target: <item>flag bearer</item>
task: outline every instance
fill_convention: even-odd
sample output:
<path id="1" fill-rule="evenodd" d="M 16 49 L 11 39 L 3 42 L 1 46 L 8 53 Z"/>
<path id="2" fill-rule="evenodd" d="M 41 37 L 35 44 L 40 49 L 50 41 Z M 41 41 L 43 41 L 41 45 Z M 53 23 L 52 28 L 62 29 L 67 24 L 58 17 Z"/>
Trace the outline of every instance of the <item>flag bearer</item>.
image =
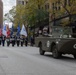
<path id="1" fill-rule="evenodd" d="M 21 37 L 17 36 L 16 37 L 17 46 L 19 46 L 20 42 L 20 38 Z"/>
<path id="2" fill-rule="evenodd" d="M 7 46 L 11 45 L 10 44 L 10 29 L 8 27 L 7 32 L 6 40 L 7 42 Z"/>
<path id="3" fill-rule="evenodd" d="M 12 35 L 11 37 L 11 41 L 13 48 L 15 44 L 15 35 Z"/>
<path id="4" fill-rule="evenodd" d="M 2 38 L 2 46 L 5 46 L 5 42 L 6 36 L 3 35 Z"/>
<path id="5" fill-rule="evenodd" d="M 22 25 L 22 28 L 20 34 L 23 35 L 24 35 L 24 41 L 26 47 L 28 43 L 27 33 L 26 29 L 24 25 Z"/>
<path id="6" fill-rule="evenodd" d="M 23 46 L 24 42 L 24 36 L 22 35 L 21 34 L 20 39 L 21 46 Z"/>
<path id="7" fill-rule="evenodd" d="M 2 31 L 2 46 L 5 46 L 5 41 L 7 34 L 7 30 L 6 25 L 4 25 Z"/>
<path id="8" fill-rule="evenodd" d="M 7 46 L 11 45 L 10 44 L 10 37 L 6 37 Z"/>

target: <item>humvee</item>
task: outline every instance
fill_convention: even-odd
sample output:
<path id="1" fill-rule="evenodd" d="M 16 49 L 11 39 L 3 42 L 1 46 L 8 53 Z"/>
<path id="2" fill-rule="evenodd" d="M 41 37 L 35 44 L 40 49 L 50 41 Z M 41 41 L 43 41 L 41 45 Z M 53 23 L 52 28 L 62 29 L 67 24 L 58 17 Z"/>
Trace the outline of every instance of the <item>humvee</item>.
<path id="1" fill-rule="evenodd" d="M 39 47 L 39 51 L 40 55 L 44 55 L 45 52 L 52 52 L 52 54 L 54 58 L 58 58 L 63 54 L 72 54 L 76 60 L 76 38 L 73 37 L 72 35 L 73 35 L 72 31 L 72 27 L 67 27 L 55 26 L 53 27 L 52 28 L 52 33 L 47 35 L 42 34 L 42 35 L 35 37 L 35 43 L 36 47 Z"/>

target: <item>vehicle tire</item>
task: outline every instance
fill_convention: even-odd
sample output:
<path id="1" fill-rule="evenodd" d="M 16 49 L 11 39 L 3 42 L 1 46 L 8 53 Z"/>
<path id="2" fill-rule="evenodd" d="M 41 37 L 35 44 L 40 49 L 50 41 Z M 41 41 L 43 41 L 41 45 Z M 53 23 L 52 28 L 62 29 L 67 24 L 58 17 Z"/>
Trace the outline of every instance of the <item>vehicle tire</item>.
<path id="1" fill-rule="evenodd" d="M 57 47 L 55 46 L 57 45 L 54 45 L 52 50 L 52 54 L 54 58 L 58 59 L 61 55 L 58 51 Z"/>
<path id="2" fill-rule="evenodd" d="M 42 50 L 42 45 L 40 43 L 39 47 L 39 51 L 40 55 L 44 55 L 45 51 Z"/>
<path id="3" fill-rule="evenodd" d="M 73 55 L 75 59 L 76 59 L 76 55 Z"/>

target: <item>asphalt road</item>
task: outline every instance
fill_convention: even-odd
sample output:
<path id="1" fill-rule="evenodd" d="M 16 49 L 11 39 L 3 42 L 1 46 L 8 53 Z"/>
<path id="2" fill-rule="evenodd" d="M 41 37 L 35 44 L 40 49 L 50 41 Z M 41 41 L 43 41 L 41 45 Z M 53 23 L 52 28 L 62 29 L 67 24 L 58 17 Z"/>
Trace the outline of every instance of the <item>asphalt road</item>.
<path id="1" fill-rule="evenodd" d="M 0 75 L 76 75 L 76 61 L 73 57 L 72 55 L 67 56 L 63 56 L 61 59 L 55 59 L 53 58 L 51 53 L 47 53 L 44 55 L 45 56 L 39 55 L 38 48 L 34 47 L 29 47 L 31 46 L 25 47 L 18 47 L 14 46 L 16 47 L 10 47 L 12 46 L 8 47 L 7 46 L 3 47 L 1 45 L 0 50 Z"/>

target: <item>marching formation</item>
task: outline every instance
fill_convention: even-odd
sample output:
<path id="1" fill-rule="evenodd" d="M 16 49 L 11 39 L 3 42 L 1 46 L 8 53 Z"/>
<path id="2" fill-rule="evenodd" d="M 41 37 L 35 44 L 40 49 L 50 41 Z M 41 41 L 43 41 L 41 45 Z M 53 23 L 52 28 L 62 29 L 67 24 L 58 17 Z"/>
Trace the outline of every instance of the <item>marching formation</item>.
<path id="1" fill-rule="evenodd" d="M 24 24 L 22 27 L 22 28 L 21 30 L 19 25 L 17 28 L 17 30 L 16 34 L 12 33 L 14 32 L 13 27 L 11 30 L 8 25 L 4 25 L 3 29 L 0 28 L 0 45 L 5 46 L 5 40 L 7 42 L 7 46 L 11 46 L 9 45 L 12 44 L 13 48 L 16 44 L 19 48 L 19 46 L 23 46 L 23 45 L 27 46 L 28 43 L 27 34 Z"/>

